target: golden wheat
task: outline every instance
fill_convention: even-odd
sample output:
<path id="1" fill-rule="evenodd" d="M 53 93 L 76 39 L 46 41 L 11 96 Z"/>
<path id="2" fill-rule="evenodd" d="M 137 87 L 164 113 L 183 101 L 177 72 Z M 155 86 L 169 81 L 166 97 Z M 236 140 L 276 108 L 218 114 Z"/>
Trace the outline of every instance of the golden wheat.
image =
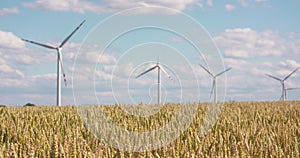
<path id="1" fill-rule="evenodd" d="M 290 102 L 255 102 L 233 103 L 225 103 L 222 109 L 220 116 L 211 129 L 206 135 L 199 135 L 200 129 L 208 104 L 198 104 L 198 109 L 197 114 L 189 128 L 182 133 L 174 142 L 164 147 L 154 150 L 137 153 L 133 152 L 125 152 L 108 146 L 99 140 L 85 128 L 75 107 L 70 106 L 66 107 L 0 107 L 0 157 L 267 157 L 271 156 L 286 157 L 299 157 L 300 147 L 300 102 L 292 101 Z M 114 123 L 125 129 L 133 131 L 145 131 L 158 129 L 169 122 L 176 113 L 181 105 L 177 104 L 167 104 L 157 113 L 149 117 L 138 117 L 125 113 L 117 106 L 102 106 L 106 116 L 110 118 Z"/>

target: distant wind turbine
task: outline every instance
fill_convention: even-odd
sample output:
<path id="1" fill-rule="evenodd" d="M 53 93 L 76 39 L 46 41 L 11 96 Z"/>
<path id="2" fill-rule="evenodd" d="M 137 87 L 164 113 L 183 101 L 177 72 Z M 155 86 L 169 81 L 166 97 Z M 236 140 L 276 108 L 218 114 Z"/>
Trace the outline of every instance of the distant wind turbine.
<path id="1" fill-rule="evenodd" d="M 214 99 L 213 99 L 216 104 L 217 101 L 217 85 L 216 78 L 226 72 L 232 69 L 233 68 L 228 68 L 225 70 L 215 75 L 206 68 L 200 64 L 199 64 L 213 79 L 212 85 L 210 93 L 210 98 L 212 97 L 212 93 L 214 93 Z"/>
<path id="2" fill-rule="evenodd" d="M 277 77 L 267 74 L 264 74 L 267 76 L 280 82 L 282 86 L 282 93 L 280 99 L 280 100 L 285 101 L 286 99 L 286 91 L 287 89 L 285 87 L 285 83 L 284 83 L 290 76 L 296 72 L 299 68 L 297 68 L 293 71 L 283 79 L 281 79 Z"/>
<path id="3" fill-rule="evenodd" d="M 157 86 L 158 90 L 157 92 L 158 94 L 158 99 L 157 104 L 159 105 L 161 102 L 161 71 L 165 73 L 168 77 L 169 79 L 173 80 L 170 75 L 166 72 L 162 66 L 161 64 L 160 66 L 159 60 L 158 58 L 157 64 L 153 67 L 145 71 L 137 76 L 135 77 L 138 78 L 153 70 L 157 68 L 158 72 L 158 80 L 157 78 L 158 88 Z"/>
<path id="4" fill-rule="evenodd" d="M 56 47 L 49 45 L 36 42 L 30 40 L 22 39 L 24 41 L 34 44 L 50 49 L 55 49 L 57 52 L 57 106 L 61 106 L 61 71 L 62 71 L 65 84 L 65 86 L 67 86 L 66 77 L 64 70 L 62 58 L 61 51 L 62 53 L 62 48 L 76 31 L 82 26 L 85 21 L 84 19 L 84 21 L 80 23 L 70 35 L 66 37 L 58 47 Z"/>
<path id="5" fill-rule="evenodd" d="M 285 99 L 287 99 L 287 92 L 293 90 L 299 90 L 300 88 L 286 88 L 285 91 Z"/>

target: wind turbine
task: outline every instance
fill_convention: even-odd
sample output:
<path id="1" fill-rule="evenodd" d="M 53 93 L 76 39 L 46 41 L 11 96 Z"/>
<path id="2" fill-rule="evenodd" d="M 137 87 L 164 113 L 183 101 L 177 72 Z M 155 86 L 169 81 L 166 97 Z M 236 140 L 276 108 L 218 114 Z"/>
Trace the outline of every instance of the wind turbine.
<path id="1" fill-rule="evenodd" d="M 212 87 L 210 93 L 210 99 L 212 95 L 213 92 L 214 94 L 214 101 L 216 104 L 217 100 L 217 87 L 216 87 L 217 85 L 216 78 L 226 72 L 232 69 L 233 68 L 228 68 L 225 70 L 215 75 L 206 68 L 200 64 L 199 65 L 213 78 Z"/>
<path id="2" fill-rule="evenodd" d="M 287 99 L 287 91 L 299 90 L 300 88 L 286 88 L 284 92 L 285 96 L 285 99 Z"/>
<path id="3" fill-rule="evenodd" d="M 293 90 L 299 90 L 300 88 L 285 88 L 284 93 L 284 97 L 286 101 L 287 98 L 287 92 Z M 283 100 L 283 99 L 282 95 L 279 100 Z"/>
<path id="4" fill-rule="evenodd" d="M 67 86 L 66 77 L 63 66 L 62 55 L 61 56 L 62 48 L 76 31 L 82 26 L 85 21 L 85 20 L 79 24 L 72 33 L 63 40 L 61 44 L 57 47 L 50 45 L 40 43 L 29 40 L 23 39 L 21 40 L 34 44 L 50 49 L 55 49 L 57 52 L 57 106 L 61 106 L 61 71 L 62 71 L 65 84 L 65 86 Z"/>
<path id="5" fill-rule="evenodd" d="M 281 79 L 277 77 L 267 74 L 264 74 L 267 76 L 276 80 L 280 82 L 282 86 L 282 94 L 280 98 L 280 100 L 285 101 L 286 99 L 286 90 L 284 82 L 294 73 L 300 68 L 297 68 L 293 71 L 283 79 Z"/>
<path id="6" fill-rule="evenodd" d="M 157 68 L 158 72 L 157 70 L 158 74 L 157 82 L 158 84 L 158 88 L 157 86 L 158 90 L 157 92 L 158 94 L 158 105 L 160 104 L 161 100 L 161 71 L 167 75 L 169 79 L 173 80 L 172 79 L 171 76 L 167 73 L 159 62 L 159 60 L 158 58 L 157 64 L 153 67 L 143 72 L 137 76 L 136 75 L 136 79 L 155 69 Z"/>

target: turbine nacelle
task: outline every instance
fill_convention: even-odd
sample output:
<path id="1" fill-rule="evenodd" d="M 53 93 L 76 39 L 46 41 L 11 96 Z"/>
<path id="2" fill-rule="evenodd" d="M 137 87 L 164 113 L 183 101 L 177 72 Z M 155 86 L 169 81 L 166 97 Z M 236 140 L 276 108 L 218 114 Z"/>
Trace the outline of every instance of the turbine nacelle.
<path id="1" fill-rule="evenodd" d="M 56 48 L 57 52 L 61 53 L 62 52 L 62 48 L 60 47 L 58 47 Z"/>

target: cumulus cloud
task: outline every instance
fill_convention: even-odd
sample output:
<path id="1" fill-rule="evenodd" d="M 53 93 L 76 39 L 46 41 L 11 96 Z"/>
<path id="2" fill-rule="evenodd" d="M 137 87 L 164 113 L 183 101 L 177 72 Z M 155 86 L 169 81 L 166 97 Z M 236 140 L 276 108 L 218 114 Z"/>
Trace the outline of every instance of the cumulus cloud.
<path id="1" fill-rule="evenodd" d="M 203 8 L 205 1 L 201 0 L 159 0 L 161 1 L 153 0 L 146 0 L 142 1 L 134 0 L 99 0 L 95 1 L 89 0 L 50 0 L 52 1 L 44 0 L 36 0 L 33 2 L 23 2 L 23 6 L 31 8 L 47 10 L 56 11 L 67 11 L 80 13 L 84 13 L 89 12 L 103 14 L 110 13 L 114 13 L 126 9 L 137 7 L 141 7 L 158 6 L 176 9 L 182 11 L 189 9 L 192 7 L 198 7 Z M 246 7 L 253 6 L 261 4 L 265 4 L 268 0 L 236 0 L 241 6 Z M 227 4 L 225 6 L 226 10 L 231 10 L 235 9 L 235 6 Z M 214 5 L 212 0 L 206 0 L 206 5 L 211 7 Z M 137 14 L 141 14 L 146 12 L 138 12 Z"/>
<path id="2" fill-rule="evenodd" d="M 47 104 L 50 105 L 54 105 L 55 103 L 56 97 L 55 99 L 56 93 L 56 74 L 54 73 L 50 74 L 34 75 L 23 75 L 22 77 L 18 76 L 13 77 L 13 73 L 8 74 L 6 72 L 5 77 L 0 77 L 0 82 L 1 94 L 3 97 L 1 98 L 1 102 L 7 105 L 22 105 L 27 102 L 32 102 L 36 104 L 43 105 Z M 18 72 L 16 69 L 15 74 L 19 73 L 23 73 L 22 72 Z M 39 99 L 32 96 L 40 96 Z M 66 87 L 61 90 L 66 91 Z M 70 97 L 66 95 L 62 98 Z M 0 72 L 0 76 L 2 76 L 1 71 Z"/>
<path id="3" fill-rule="evenodd" d="M 12 14 L 16 14 L 20 12 L 19 11 L 18 8 L 14 7 L 10 8 L 4 8 L 0 9 L 0 16 L 4 16 Z"/>
<path id="4" fill-rule="evenodd" d="M 295 38 L 291 39 L 276 31 L 270 30 L 258 31 L 248 28 L 236 28 L 234 29 L 228 29 L 213 38 L 223 54 L 224 54 L 224 61 L 227 66 L 233 68 L 229 75 L 227 77 L 228 97 L 240 100 L 277 100 L 281 94 L 277 90 L 280 89 L 280 84 L 264 75 L 266 73 L 283 78 L 300 65 L 298 58 L 300 50 L 299 43 L 299 39 Z M 300 84 L 297 78 L 300 73 L 296 72 L 287 82 L 287 87 L 296 87 Z"/>
<path id="5" fill-rule="evenodd" d="M 227 4 L 224 6 L 227 11 L 230 11 L 235 9 L 235 6 L 234 6 L 230 4 Z"/>
<path id="6" fill-rule="evenodd" d="M 25 65 L 23 64 L 28 65 L 35 63 L 39 63 L 39 59 L 36 59 L 31 56 L 28 54 L 23 54 L 19 53 L 17 54 L 16 54 L 9 56 L 9 59 L 15 62 L 15 63 Z"/>
<path id="7" fill-rule="evenodd" d="M 116 58 L 114 56 L 106 54 L 102 54 L 102 55 L 98 53 L 91 52 L 87 52 L 87 53 L 81 55 L 80 58 L 77 58 L 76 62 L 84 63 L 88 62 L 86 63 L 101 64 L 112 64 L 116 62 Z"/>
<path id="8" fill-rule="evenodd" d="M 86 11 L 91 12 L 101 11 L 105 8 L 99 7 L 98 7 L 90 2 L 86 1 L 72 0 L 62 0 L 64 1 L 58 0 L 53 0 L 49 1 L 45 0 L 37 0 L 34 2 L 27 2 L 23 3 L 23 6 L 31 8 L 41 9 L 55 11 L 69 11 L 81 13 L 85 13 Z"/>
<path id="9" fill-rule="evenodd" d="M 0 87 L 10 87 L 23 86 L 26 84 L 21 80 L 25 77 L 24 73 L 17 69 L 10 66 L 11 65 L 5 64 L 0 64 L 0 77 L 1 75 L 0 82 Z"/>
<path id="10" fill-rule="evenodd" d="M 250 100 L 278 100 L 280 93 L 280 84 L 276 81 L 271 79 L 265 75 L 265 73 L 273 75 L 278 77 L 283 78 L 293 71 L 296 68 L 300 66 L 300 64 L 297 58 L 290 57 L 288 56 L 275 58 L 273 57 L 266 57 L 258 56 L 255 58 L 239 58 L 225 57 L 224 62 L 228 67 L 232 67 L 232 70 L 228 73 L 227 78 L 227 96 L 234 99 L 247 101 Z M 298 77 L 299 79 L 300 72 L 296 72 L 286 83 L 287 87 L 298 87 L 299 83 Z"/>
<path id="11" fill-rule="evenodd" d="M 23 3 L 23 6 L 33 8 L 49 10 L 56 11 L 68 11 L 80 13 L 90 12 L 99 13 L 111 13 L 130 8 L 144 6 L 160 6 L 167 7 L 180 10 L 185 10 L 188 6 L 197 5 L 201 5 L 201 1 L 199 0 L 163 0 L 159 1 L 155 0 L 147 0 L 143 2 L 142 2 L 135 0 L 100 0 L 96 1 L 86 0 L 62 0 L 64 1 L 58 0 L 50 0 L 52 1 L 44 0 L 37 0 L 34 2 L 27 2 Z M 212 2 L 208 1 L 210 5 Z"/>
<path id="12" fill-rule="evenodd" d="M 255 0 L 255 2 L 267 2 L 269 0 Z"/>
<path id="13" fill-rule="evenodd" d="M 245 7 L 254 6 L 258 4 L 263 4 L 267 2 L 269 0 L 237 0 L 237 1 L 241 6 Z"/>
<path id="14" fill-rule="evenodd" d="M 1 64 L 5 64 L 7 62 L 2 58 L 0 58 L 0 65 Z M 0 57 L 1 57 L 1 51 L 0 53 Z"/>
<path id="15" fill-rule="evenodd" d="M 207 4 L 210 6 L 213 6 L 213 1 L 211 0 L 207 0 Z"/>
<path id="16" fill-rule="evenodd" d="M 0 49 L 1 47 L 8 48 L 21 48 L 25 47 L 25 43 L 19 38 L 11 32 L 7 32 L 3 31 L 0 30 Z"/>
<path id="17" fill-rule="evenodd" d="M 227 94 L 230 98 L 234 98 L 240 100 L 277 100 L 280 94 L 278 92 L 280 86 L 278 82 L 274 80 L 274 81 L 265 75 L 265 73 L 273 75 L 278 77 L 283 78 L 296 68 L 300 64 L 293 60 L 283 60 L 279 62 L 266 61 L 258 62 L 254 62 L 250 60 L 246 60 L 234 58 L 225 58 L 224 61 L 227 65 L 233 68 L 231 72 L 227 76 L 227 82 L 228 94 Z M 297 78 L 299 74 L 296 72 L 287 82 L 288 87 L 296 87 L 300 84 Z"/>
<path id="18" fill-rule="evenodd" d="M 294 42 L 287 41 L 279 35 L 279 33 L 275 31 L 268 30 L 260 32 L 253 30 L 249 28 L 237 28 L 235 29 L 227 29 L 222 33 L 218 36 L 214 38 L 215 41 L 220 48 L 222 48 L 224 55 L 228 57 L 243 58 L 274 56 L 280 57 L 287 52 L 295 53 L 300 50 L 295 44 L 295 40 Z"/>
<path id="19" fill-rule="evenodd" d="M 292 67 L 293 68 L 300 67 L 300 66 L 299 62 L 298 64 L 297 61 L 289 59 L 285 61 L 281 61 L 280 64 L 282 67 Z"/>
<path id="20" fill-rule="evenodd" d="M 3 65 L 5 64 L 1 65 L 0 66 L 0 71 L 4 73 L 14 72 L 13 71 L 13 69 L 7 65 Z"/>
<path id="21" fill-rule="evenodd" d="M 243 7 L 247 7 L 249 4 L 249 0 L 237 0 Z"/>

